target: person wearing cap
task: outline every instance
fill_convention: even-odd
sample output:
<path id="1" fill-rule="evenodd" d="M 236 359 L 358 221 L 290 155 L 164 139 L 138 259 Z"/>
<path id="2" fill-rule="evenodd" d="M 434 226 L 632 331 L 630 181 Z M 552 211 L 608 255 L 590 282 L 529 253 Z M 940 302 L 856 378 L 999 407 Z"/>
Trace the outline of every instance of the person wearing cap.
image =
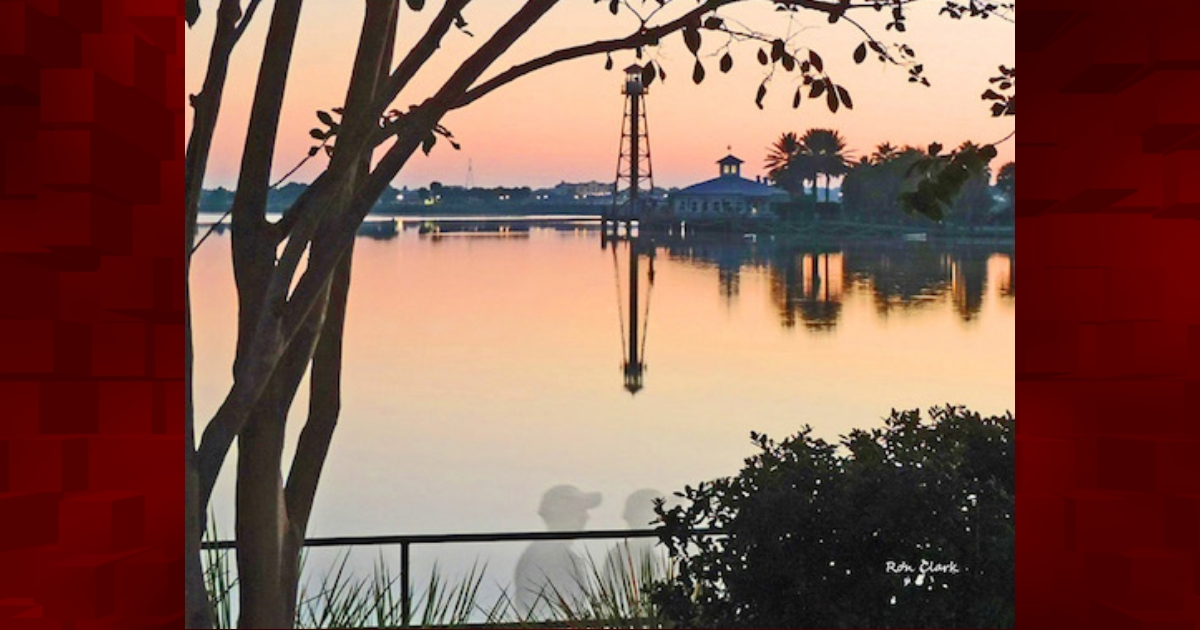
<path id="1" fill-rule="evenodd" d="M 633 538 L 619 541 L 606 555 L 604 570 L 604 578 L 619 593 L 630 580 L 635 578 L 640 583 L 645 578 L 659 579 L 666 575 L 667 563 L 665 549 L 657 548 L 658 542 L 655 538 Z M 654 509 L 656 500 L 666 500 L 666 496 L 659 490 L 644 488 L 634 492 L 627 498 L 622 516 L 630 529 L 639 530 L 651 528 L 658 519 Z"/>
<path id="2" fill-rule="evenodd" d="M 587 575 L 582 557 L 573 550 L 573 541 L 565 540 L 533 541 L 519 559 L 514 576 L 515 601 L 518 610 L 524 620 L 546 615 L 563 601 L 574 609 L 584 600 L 584 586 Z M 602 500 L 599 492 L 586 493 L 571 485 L 557 485 L 544 492 L 538 512 L 550 531 L 581 531 L 588 520 L 588 511 L 598 506 Z"/>

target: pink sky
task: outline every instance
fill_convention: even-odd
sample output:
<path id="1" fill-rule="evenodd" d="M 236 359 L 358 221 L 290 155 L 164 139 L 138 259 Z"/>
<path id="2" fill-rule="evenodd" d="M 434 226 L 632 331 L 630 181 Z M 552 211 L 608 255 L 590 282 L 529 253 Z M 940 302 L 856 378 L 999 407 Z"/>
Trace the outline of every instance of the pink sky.
<path id="1" fill-rule="evenodd" d="M 869 60 L 858 66 L 851 53 L 864 38 L 850 23 L 828 24 L 824 15 L 801 11 L 790 20 L 764 0 L 724 8 L 720 14 L 761 32 L 793 37 L 792 44 L 818 50 L 830 75 L 851 92 L 855 109 L 831 114 L 822 103 L 806 101 L 797 111 L 790 106 L 798 75 L 778 72 L 769 84 L 763 111 L 754 106 L 754 95 L 767 70 L 754 60 L 758 44 L 733 42 L 734 69 L 723 75 L 716 65 L 726 38 L 705 30 L 701 53 L 708 75 L 699 87 L 690 81 L 693 60 L 676 33 L 647 56 L 666 69 L 667 81 L 653 83 L 647 101 L 655 183 L 661 186 L 685 186 L 717 175 L 715 161 L 731 150 L 744 160 L 743 176 L 761 175 L 768 146 L 784 132 L 825 126 L 840 130 L 854 156 L 867 154 L 879 143 L 926 145 L 935 140 L 950 148 L 964 141 L 995 142 L 1014 130 L 1014 118 L 993 119 L 980 95 L 1000 64 L 1014 64 L 1015 25 L 1001 20 L 953 20 L 935 15 L 942 2 L 922 0 L 910 5 L 904 41 L 916 50 L 932 88 L 907 83 L 905 70 Z M 614 177 L 622 112 L 621 69 L 636 60 L 631 52 L 614 57 L 616 71 L 605 72 L 602 56 L 555 65 L 521 79 L 448 116 L 443 121 L 464 146 L 459 152 L 440 142 L 430 156 L 416 155 L 394 181 L 395 186 L 464 185 L 470 163 L 476 186 L 525 185 L 550 186 L 562 181 L 610 180 Z M 344 94 L 361 22 L 363 3 L 340 0 L 309 0 L 305 7 L 293 60 L 274 170 L 277 177 L 292 168 L 312 144 L 307 131 L 318 124 L 314 111 L 339 106 Z M 271 4 L 266 2 L 236 51 L 205 186 L 233 187 Z M 605 2 L 563 0 L 489 71 L 489 75 L 560 47 L 632 33 L 638 22 L 626 12 L 612 17 Z M 395 103 L 401 110 L 425 97 L 522 2 L 515 0 L 479 0 L 464 12 L 474 38 L 452 30 L 436 56 Z M 187 90 L 199 91 L 211 41 L 211 9 L 187 36 Z M 440 4 L 431 1 L 421 13 L 402 13 L 400 49 L 420 35 Z M 851 13 L 882 42 L 900 41 L 883 27 L 889 11 Z M 323 158 L 312 161 L 290 181 L 310 182 L 324 165 Z M 1014 158 L 1014 139 L 1001 144 L 994 168 Z M 672 16 L 695 5 L 679 0 Z"/>

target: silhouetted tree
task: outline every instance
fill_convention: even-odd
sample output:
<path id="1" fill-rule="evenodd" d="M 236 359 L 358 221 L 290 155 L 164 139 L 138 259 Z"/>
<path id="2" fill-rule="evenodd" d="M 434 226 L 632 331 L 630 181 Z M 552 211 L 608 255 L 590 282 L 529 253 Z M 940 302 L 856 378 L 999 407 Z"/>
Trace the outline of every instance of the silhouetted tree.
<path id="1" fill-rule="evenodd" d="M 813 157 L 794 132 L 786 132 L 771 146 L 765 164 L 768 170 L 768 176 L 779 186 L 794 196 L 805 195 L 805 184 L 811 181 L 815 190 L 817 172 Z"/>
<path id="2" fill-rule="evenodd" d="M 925 157 L 923 152 L 912 147 L 896 148 L 887 143 L 878 146 L 870 158 L 860 162 L 849 169 L 842 183 L 843 205 L 846 210 L 874 221 L 894 222 L 905 218 L 899 198 L 910 178 L 909 171 L 916 162 Z"/>
<path id="3" fill-rule="evenodd" d="M 809 129 L 800 139 L 806 153 L 812 157 L 815 169 L 819 173 L 825 175 L 825 201 L 830 201 L 830 189 L 832 177 L 844 175 L 847 171 L 847 165 L 846 142 L 838 131 L 830 129 Z"/>

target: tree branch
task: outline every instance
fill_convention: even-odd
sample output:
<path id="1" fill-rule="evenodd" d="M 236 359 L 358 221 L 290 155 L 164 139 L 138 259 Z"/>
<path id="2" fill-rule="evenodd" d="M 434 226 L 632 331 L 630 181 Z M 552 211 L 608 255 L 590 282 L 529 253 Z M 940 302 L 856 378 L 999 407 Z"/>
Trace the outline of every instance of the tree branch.
<path id="1" fill-rule="evenodd" d="M 665 36 L 682 29 L 686 26 L 698 24 L 701 16 L 722 6 L 735 3 L 743 0 L 709 0 L 703 4 L 674 20 L 655 27 L 639 29 L 637 33 L 619 39 L 605 40 L 559 50 L 515 66 L 470 89 L 451 106 L 453 110 L 470 104 L 494 90 L 538 69 L 557 63 L 596 54 L 632 49 L 653 44 Z"/>
<path id="2" fill-rule="evenodd" d="M 382 85 L 375 101 L 375 109 L 381 114 L 432 56 L 439 47 L 442 39 L 471 0 L 448 0 L 433 20 L 423 35 L 409 51 L 405 57 Z"/>
<path id="3" fill-rule="evenodd" d="M 261 0 L 251 0 L 241 19 L 236 26 L 234 33 L 234 40 L 235 42 L 240 39 L 249 25 L 250 22 L 259 5 L 261 4 Z"/>

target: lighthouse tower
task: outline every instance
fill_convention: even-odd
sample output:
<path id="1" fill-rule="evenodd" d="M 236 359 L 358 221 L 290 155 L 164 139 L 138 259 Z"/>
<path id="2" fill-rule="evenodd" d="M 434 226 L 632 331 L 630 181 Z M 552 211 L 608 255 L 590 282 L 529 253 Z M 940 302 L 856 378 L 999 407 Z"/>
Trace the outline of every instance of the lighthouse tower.
<path id="1" fill-rule="evenodd" d="M 625 69 L 625 79 L 622 92 L 625 96 L 625 100 L 618 163 L 614 186 L 613 207 L 607 219 L 611 222 L 615 234 L 621 223 L 625 223 L 627 235 L 632 233 L 632 222 L 642 218 L 653 186 L 648 128 L 646 115 L 645 96 L 648 90 L 643 81 L 644 66 L 634 64 Z M 606 231 L 608 221 L 604 221 Z"/>

